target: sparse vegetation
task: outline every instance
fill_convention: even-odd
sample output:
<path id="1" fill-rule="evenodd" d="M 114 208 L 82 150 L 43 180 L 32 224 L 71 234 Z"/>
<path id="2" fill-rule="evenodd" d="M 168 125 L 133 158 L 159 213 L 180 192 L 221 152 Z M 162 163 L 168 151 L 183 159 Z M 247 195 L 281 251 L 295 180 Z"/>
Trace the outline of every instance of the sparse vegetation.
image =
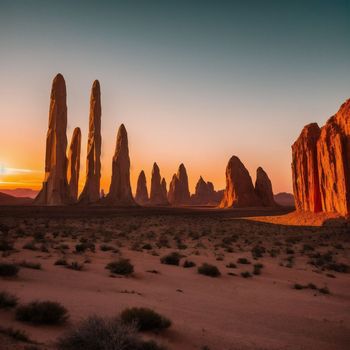
<path id="1" fill-rule="evenodd" d="M 50 301 L 34 301 L 27 304 L 19 306 L 16 311 L 16 319 L 20 321 L 32 323 L 37 324 L 58 324 L 63 323 L 67 320 L 68 316 L 68 312 L 64 306 L 59 303 Z"/>
<path id="2" fill-rule="evenodd" d="M 193 261 L 187 260 L 185 260 L 183 264 L 184 269 L 185 268 L 189 268 L 197 266 L 196 265 Z"/>
<path id="3" fill-rule="evenodd" d="M 24 268 L 27 268 L 39 270 L 41 269 L 41 265 L 40 263 L 36 263 L 27 261 L 23 260 L 25 261 L 20 262 L 19 265 L 20 266 Z"/>
<path id="4" fill-rule="evenodd" d="M 12 263 L 3 262 L 1 263 L 0 264 L 0 276 L 5 277 L 13 277 L 17 276 L 18 272 L 19 272 L 19 268 L 16 264 Z"/>
<path id="5" fill-rule="evenodd" d="M 5 291 L 1 291 L 3 292 L 0 292 L 0 309 L 8 308 L 12 308 L 16 306 L 18 302 L 18 298 L 13 294 L 9 293 Z"/>
<path id="6" fill-rule="evenodd" d="M 160 260 L 162 264 L 173 265 L 174 265 L 178 266 L 181 258 L 181 255 L 177 252 L 173 252 L 169 254 L 162 257 L 161 258 Z"/>
<path id="7" fill-rule="evenodd" d="M 238 264 L 251 264 L 249 260 L 246 258 L 238 258 L 237 261 Z"/>
<path id="8" fill-rule="evenodd" d="M 138 329 L 141 331 L 156 330 L 160 330 L 165 329 L 170 327 L 171 321 L 167 318 L 148 308 L 142 308 L 135 307 L 131 308 L 126 308 L 121 314 L 121 319 L 124 323 L 129 324 L 136 324 Z"/>
<path id="9" fill-rule="evenodd" d="M 134 268 L 129 259 L 127 259 L 121 258 L 121 259 L 111 262 L 108 265 L 107 263 L 106 269 L 110 270 L 110 272 L 115 274 L 122 275 L 129 275 L 133 273 L 134 272 Z"/>
<path id="10" fill-rule="evenodd" d="M 201 274 L 212 277 L 219 277 L 221 274 L 218 268 L 214 265 L 208 264 L 209 263 L 204 263 L 199 267 L 198 268 L 198 273 Z"/>

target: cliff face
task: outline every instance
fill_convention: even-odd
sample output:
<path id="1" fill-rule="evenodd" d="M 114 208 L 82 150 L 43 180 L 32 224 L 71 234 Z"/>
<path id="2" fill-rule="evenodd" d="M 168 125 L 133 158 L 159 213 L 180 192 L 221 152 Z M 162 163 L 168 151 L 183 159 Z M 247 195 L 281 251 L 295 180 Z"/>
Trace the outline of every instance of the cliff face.
<path id="1" fill-rule="evenodd" d="M 306 126 L 297 140 L 292 147 L 293 160 L 292 164 L 293 184 L 295 201 L 297 210 L 316 212 L 322 211 L 327 212 L 335 212 L 346 216 L 350 214 L 350 100 L 347 100 L 335 115 L 329 119 L 325 125 L 320 129 L 317 124 L 313 123 Z"/>
<path id="2" fill-rule="evenodd" d="M 78 189 L 80 169 L 80 162 L 81 140 L 81 131 L 79 127 L 74 129 L 69 150 L 68 159 L 68 172 L 67 176 L 69 189 L 70 197 L 73 202 L 76 202 L 78 194 Z"/>

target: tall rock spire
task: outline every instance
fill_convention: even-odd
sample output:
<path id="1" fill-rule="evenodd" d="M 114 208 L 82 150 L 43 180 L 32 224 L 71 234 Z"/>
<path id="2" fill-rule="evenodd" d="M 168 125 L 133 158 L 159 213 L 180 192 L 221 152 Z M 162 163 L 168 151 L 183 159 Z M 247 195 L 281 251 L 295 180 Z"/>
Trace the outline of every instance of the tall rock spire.
<path id="1" fill-rule="evenodd" d="M 190 202 L 190 194 L 189 189 L 187 172 L 184 164 L 180 164 L 177 174 L 174 174 L 169 188 L 168 197 L 170 204 L 175 205 L 188 205 Z"/>
<path id="2" fill-rule="evenodd" d="M 42 188 L 34 202 L 39 205 L 63 205 L 69 203 L 69 192 L 67 180 L 67 159 L 66 155 L 67 141 L 66 131 L 67 127 L 66 87 L 64 78 L 61 74 L 57 74 L 53 81 L 51 90 L 49 114 L 49 122 L 46 141 L 45 176 Z"/>
<path id="3" fill-rule="evenodd" d="M 74 129 L 72 137 L 68 155 L 68 170 L 67 175 L 69 190 L 70 197 L 73 202 L 77 201 L 78 189 L 79 180 L 80 166 L 80 162 L 81 140 L 81 131 L 79 127 Z"/>
<path id="4" fill-rule="evenodd" d="M 119 128 L 118 132 L 115 152 L 112 163 L 112 176 L 109 193 L 106 198 L 106 202 L 111 205 L 122 206 L 132 206 L 136 205 L 132 195 L 131 187 L 130 182 L 130 163 L 127 132 L 123 123 Z"/>
<path id="5" fill-rule="evenodd" d="M 86 180 L 84 188 L 79 199 L 81 203 L 94 203 L 98 201 L 100 197 L 100 188 L 101 166 L 100 158 L 101 154 L 101 100 L 100 85 L 98 80 L 95 80 L 92 87 L 90 99 L 89 129 L 87 149 L 86 172 Z"/>
<path id="6" fill-rule="evenodd" d="M 160 170 L 156 162 L 153 165 L 151 181 L 150 198 L 150 204 L 153 205 L 167 205 L 169 204 L 167 199 L 164 195 L 164 191 L 162 187 L 161 182 Z"/>
<path id="7" fill-rule="evenodd" d="M 148 200 L 148 194 L 146 181 L 146 177 L 144 171 L 142 170 L 139 175 L 137 183 L 137 187 L 135 199 L 138 204 L 142 205 L 147 204 Z"/>
<path id="8" fill-rule="evenodd" d="M 273 207 L 277 205 L 274 199 L 272 184 L 267 174 L 263 169 L 264 168 L 260 167 L 257 170 L 256 180 L 255 185 L 255 192 L 261 202 L 261 205 L 267 207 Z"/>

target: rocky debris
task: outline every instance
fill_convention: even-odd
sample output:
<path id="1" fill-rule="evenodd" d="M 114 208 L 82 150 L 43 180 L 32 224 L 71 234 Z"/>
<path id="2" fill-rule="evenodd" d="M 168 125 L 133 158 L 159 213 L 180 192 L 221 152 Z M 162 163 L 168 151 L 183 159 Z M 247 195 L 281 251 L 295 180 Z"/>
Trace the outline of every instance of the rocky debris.
<path id="1" fill-rule="evenodd" d="M 299 210 L 318 212 L 322 210 L 319 182 L 317 159 L 317 141 L 320 135 L 320 129 L 316 123 L 305 125 L 300 135 L 293 145 L 292 148 L 292 163 L 293 187 L 296 209 Z"/>
<path id="2" fill-rule="evenodd" d="M 35 200 L 35 204 L 40 205 L 64 205 L 69 203 L 70 199 L 67 178 L 67 158 L 66 154 L 67 144 L 67 135 L 66 137 L 67 121 L 66 88 L 64 77 L 60 74 L 57 74 L 53 81 L 51 91 L 49 113 L 49 122 L 46 143 L 45 172 L 45 176 L 42 188 Z"/>
<path id="3" fill-rule="evenodd" d="M 136 193 L 135 200 L 138 204 L 143 205 L 147 204 L 149 199 L 148 197 L 148 193 L 146 181 L 146 177 L 144 171 L 142 170 L 139 175 L 137 183 L 137 188 Z"/>
<path id="4" fill-rule="evenodd" d="M 228 163 L 226 170 L 226 187 L 223 198 L 220 204 L 220 208 L 235 207 L 251 207 L 260 206 L 261 202 L 257 196 L 250 176 L 248 171 L 240 160 L 237 156 L 232 156 Z"/>
<path id="5" fill-rule="evenodd" d="M 272 207 L 276 206 L 276 202 L 275 202 L 272 188 L 272 184 L 266 172 L 260 167 L 257 170 L 256 180 L 255 185 L 255 192 L 257 196 L 260 200 L 262 206 L 268 207 Z"/>
<path id="6" fill-rule="evenodd" d="M 69 190 L 70 197 L 73 202 L 77 201 L 78 191 L 79 176 L 80 168 L 80 162 L 81 140 L 81 131 L 79 127 L 74 129 L 68 155 L 68 174 L 67 174 Z"/>
<path id="7" fill-rule="evenodd" d="M 85 203 L 96 203 L 100 198 L 100 188 L 101 166 L 100 155 L 101 157 L 101 100 L 100 85 L 98 80 L 95 80 L 92 87 L 90 99 L 89 129 L 87 148 L 86 173 L 86 179 L 84 187 L 79 199 L 80 202 Z"/>
<path id="8" fill-rule="evenodd" d="M 177 174 L 174 174 L 172 180 L 170 184 L 168 195 L 168 200 L 170 204 L 175 205 L 186 205 L 190 204 L 190 195 L 188 182 L 188 178 L 185 166 L 182 164 L 180 164 Z"/>
<path id="9" fill-rule="evenodd" d="M 123 123 L 118 130 L 116 146 L 115 153 L 113 157 L 112 166 L 112 177 L 109 192 L 105 199 L 105 203 L 109 205 L 122 206 L 132 206 L 136 205 L 132 195 L 131 187 L 130 182 L 130 163 L 127 132 Z"/>
<path id="10" fill-rule="evenodd" d="M 292 147 L 293 160 L 292 165 L 294 196 L 297 210 L 302 211 L 337 213 L 346 216 L 350 216 L 350 98 L 342 105 L 337 113 L 329 119 L 325 125 L 320 129 L 316 123 L 310 124 L 305 127 L 297 140 Z"/>
<path id="11" fill-rule="evenodd" d="M 211 181 L 205 182 L 201 175 L 195 187 L 195 192 L 191 197 L 191 204 L 196 205 L 218 205 L 220 202 L 222 198 L 222 194 L 217 194 L 219 193 L 214 190 L 214 186 Z"/>
<path id="12" fill-rule="evenodd" d="M 166 196 L 165 195 L 164 191 L 164 187 L 162 187 L 160 172 L 160 170 L 156 162 L 153 165 L 151 181 L 150 198 L 150 204 L 153 205 L 160 206 L 164 205 L 168 205 L 169 203 Z M 165 184 L 165 191 L 166 189 L 166 182 Z"/>

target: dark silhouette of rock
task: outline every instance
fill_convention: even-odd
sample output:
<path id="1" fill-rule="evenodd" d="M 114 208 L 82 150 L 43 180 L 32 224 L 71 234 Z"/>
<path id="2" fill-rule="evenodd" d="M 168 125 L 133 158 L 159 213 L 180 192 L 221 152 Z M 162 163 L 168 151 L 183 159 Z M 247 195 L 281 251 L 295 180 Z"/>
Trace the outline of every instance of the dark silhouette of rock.
<path id="1" fill-rule="evenodd" d="M 293 158 L 292 167 L 294 196 L 297 210 L 316 212 L 322 211 L 327 212 L 335 212 L 345 216 L 350 216 L 350 98 L 342 105 L 337 113 L 329 119 L 325 125 L 320 129 L 316 123 L 305 126 L 301 134 L 292 147 Z"/>
<path id="2" fill-rule="evenodd" d="M 80 202 L 85 203 L 96 203 L 100 198 L 100 188 L 101 166 L 100 158 L 101 154 L 101 100 L 100 85 L 98 80 L 95 80 L 92 87 L 90 99 L 89 131 L 88 137 L 86 169 L 86 180 L 85 185 L 79 199 Z"/>
<path id="3" fill-rule="evenodd" d="M 153 165 L 151 181 L 150 199 L 150 203 L 151 205 L 160 206 L 168 205 L 169 204 L 167 199 L 165 195 L 164 194 L 164 188 L 162 187 L 161 180 L 160 171 L 158 166 L 156 162 Z"/>
<path id="4" fill-rule="evenodd" d="M 223 197 L 214 190 L 214 185 L 210 182 L 205 182 L 201 175 L 195 187 L 195 192 L 191 197 L 191 204 L 196 205 L 218 205 L 220 202 L 222 198 Z"/>
<path id="5" fill-rule="evenodd" d="M 135 199 L 138 204 L 143 205 L 147 204 L 149 199 L 148 197 L 148 193 L 146 181 L 146 177 L 144 171 L 142 170 L 139 175 L 137 183 L 137 187 Z"/>
<path id="6" fill-rule="evenodd" d="M 295 203 L 293 194 L 284 192 L 282 192 L 275 195 L 274 194 L 274 199 L 277 204 L 283 206 L 295 207 Z"/>
<path id="7" fill-rule="evenodd" d="M 166 202 L 168 202 L 167 199 L 167 184 L 165 178 L 162 178 L 161 185 L 163 197 Z"/>
<path id="8" fill-rule="evenodd" d="M 127 132 L 123 123 L 118 130 L 116 146 L 115 152 L 112 163 L 112 176 L 109 193 L 106 197 L 106 201 L 105 201 L 108 205 L 123 206 L 132 206 L 136 205 L 132 195 L 130 181 L 130 162 L 129 153 Z"/>
<path id="9" fill-rule="evenodd" d="M 40 205 L 64 205 L 69 203 L 70 199 L 67 178 L 67 158 L 66 154 L 67 144 L 67 135 L 66 137 L 67 121 L 66 88 L 65 81 L 62 75 L 58 74 L 53 80 L 51 92 L 49 114 L 49 122 L 46 142 L 45 175 L 42 188 L 35 200 L 35 204 Z"/>
<path id="10" fill-rule="evenodd" d="M 68 161 L 68 182 L 70 197 L 73 202 L 77 201 L 78 191 L 79 178 L 80 168 L 80 162 L 81 140 L 81 131 L 78 127 L 74 129 L 69 150 Z"/>
<path id="11" fill-rule="evenodd" d="M 223 198 L 219 206 L 223 208 L 230 207 L 251 207 L 260 206 L 261 202 L 256 195 L 252 181 L 248 171 L 238 157 L 232 156 L 228 163 L 226 170 L 226 187 Z"/>
<path id="12" fill-rule="evenodd" d="M 272 184 L 266 172 L 260 167 L 257 169 L 257 173 L 255 185 L 255 192 L 257 196 L 260 200 L 261 205 L 267 207 L 273 207 L 277 205 L 274 199 Z"/>
<path id="13" fill-rule="evenodd" d="M 186 205 L 190 204 L 190 195 L 188 182 L 188 178 L 185 166 L 182 164 L 180 164 L 178 171 L 176 175 L 174 174 L 171 182 L 169 187 L 168 198 L 169 203 L 173 205 Z"/>
<path id="14" fill-rule="evenodd" d="M 293 145 L 292 148 L 292 163 L 293 187 L 296 209 L 306 211 L 318 212 L 322 210 L 319 182 L 317 159 L 317 141 L 320 135 L 320 129 L 315 122 L 304 127 L 300 135 Z"/>

